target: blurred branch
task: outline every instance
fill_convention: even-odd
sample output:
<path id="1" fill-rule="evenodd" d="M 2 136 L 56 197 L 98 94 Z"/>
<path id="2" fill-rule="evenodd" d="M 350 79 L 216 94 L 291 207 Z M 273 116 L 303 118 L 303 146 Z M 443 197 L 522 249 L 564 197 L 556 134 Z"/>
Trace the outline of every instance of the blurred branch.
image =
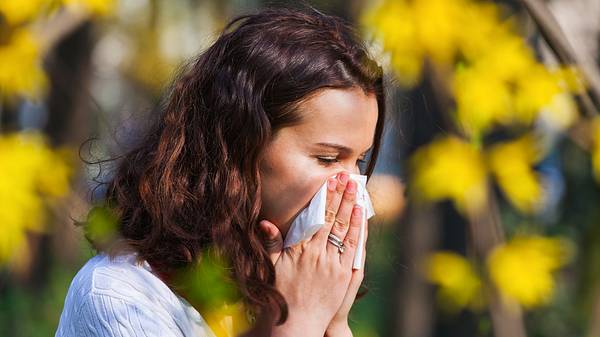
<path id="1" fill-rule="evenodd" d="M 600 286 L 597 285 L 592 310 L 592 312 L 589 319 L 590 325 L 587 337 L 595 337 L 600 336 Z"/>
<path id="2" fill-rule="evenodd" d="M 593 144 L 593 140 L 591 128 L 592 127 L 588 120 L 581 120 L 577 122 L 567 130 L 567 136 L 576 144 L 581 148 L 586 151 L 591 151 Z"/>
<path id="3" fill-rule="evenodd" d="M 36 24 L 35 29 L 37 31 L 41 41 L 44 52 L 47 52 L 53 48 L 60 40 L 69 35 L 90 18 L 88 14 L 82 11 L 70 11 L 62 10 L 57 13 L 46 20 L 42 20 Z"/>
<path id="4" fill-rule="evenodd" d="M 431 336 L 433 332 L 433 306 L 430 292 L 427 283 L 423 281 L 421 270 L 415 270 L 409 267 L 409 272 L 401 273 L 397 284 L 403 284 L 399 288 L 396 307 L 398 317 L 393 336 L 414 337 L 424 337 Z M 402 230 L 401 236 L 407 236 L 405 250 L 402 255 L 409 266 L 420 265 L 433 250 L 439 235 L 440 218 L 441 214 L 436 206 L 430 205 L 418 205 L 411 203 L 405 215 L 398 224 L 398 230 Z"/>
<path id="5" fill-rule="evenodd" d="M 469 214 L 469 228 L 476 255 L 484 261 L 494 247 L 504 242 L 504 234 L 502 227 L 498 209 L 497 203 L 490 189 L 488 204 L 484 211 L 477 214 Z M 518 308 L 508 307 L 504 304 L 493 284 L 489 279 L 487 283 L 491 288 L 489 308 L 493 324 L 494 337 L 526 337 L 526 332 L 521 312 Z"/>
<path id="6" fill-rule="evenodd" d="M 477 214 L 468 214 L 468 221 L 470 240 L 476 257 L 484 261 L 493 248 L 499 244 L 505 241 L 504 234 L 499 214 L 497 203 L 490 188 L 488 194 L 489 195 L 488 204 L 484 212 Z M 521 312 L 513 310 L 505 306 L 493 285 L 488 279 L 488 283 L 492 290 L 490 295 L 489 310 L 491 315 L 493 328 L 495 337 L 526 337 L 526 332 Z M 451 96 L 447 88 L 440 86 L 434 86 L 433 90 L 437 104 L 440 104 L 440 108 L 444 106 L 450 106 L 451 102 Z M 439 83 L 439 73 L 431 72 L 432 83 Z M 455 126 L 448 129 L 452 133 L 461 134 Z M 448 120 L 447 124 L 454 126 Z"/>
<path id="7" fill-rule="evenodd" d="M 536 24 L 541 34 L 546 42 L 561 64 L 565 65 L 572 64 L 577 64 L 579 69 L 583 76 L 590 91 L 582 93 L 580 97 L 582 106 L 587 116 L 594 116 L 599 114 L 597 106 L 600 105 L 600 72 L 591 64 L 587 62 L 583 62 L 577 56 L 555 17 L 544 2 L 540 0 L 520 0 L 520 2 L 530 15 Z"/>

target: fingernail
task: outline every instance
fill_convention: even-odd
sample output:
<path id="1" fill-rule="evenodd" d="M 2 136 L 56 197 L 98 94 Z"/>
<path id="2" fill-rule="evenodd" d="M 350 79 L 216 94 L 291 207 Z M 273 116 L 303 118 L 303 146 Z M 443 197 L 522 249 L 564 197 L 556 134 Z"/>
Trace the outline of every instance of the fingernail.
<path id="1" fill-rule="evenodd" d="M 329 190 L 332 191 L 334 191 L 336 187 L 337 183 L 338 182 L 334 179 L 328 179 L 328 185 L 327 185 Z"/>
<path id="2" fill-rule="evenodd" d="M 348 174 L 345 172 L 343 172 L 338 175 L 339 180 L 342 184 L 346 184 L 346 183 L 348 180 Z"/>
<path id="3" fill-rule="evenodd" d="M 353 209 L 353 215 L 355 216 L 359 216 L 361 213 L 361 206 L 359 205 L 355 205 Z"/>
<path id="4" fill-rule="evenodd" d="M 354 193 L 356 190 L 356 182 L 354 180 L 350 180 L 346 188 L 349 191 L 347 192 Z"/>

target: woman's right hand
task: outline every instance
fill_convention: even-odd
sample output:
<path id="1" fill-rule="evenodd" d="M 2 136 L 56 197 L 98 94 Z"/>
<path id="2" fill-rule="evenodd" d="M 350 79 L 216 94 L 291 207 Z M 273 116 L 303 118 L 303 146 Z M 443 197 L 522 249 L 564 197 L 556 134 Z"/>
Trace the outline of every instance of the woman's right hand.
<path id="1" fill-rule="evenodd" d="M 258 224 L 269 239 L 267 244 L 276 272 L 276 287 L 286 299 L 289 310 L 288 320 L 282 325 L 273 327 L 272 336 L 323 336 L 328 325 L 340 307 L 349 286 L 353 271 L 352 266 L 359 235 L 361 216 L 361 209 L 355 202 L 356 198 L 357 182 L 349 179 L 348 173 L 344 172 L 337 175 L 337 178 L 329 178 L 327 195 L 325 225 L 308 240 L 288 248 L 281 249 L 283 240 L 277 227 L 265 219 Z M 329 232 L 344 240 L 345 250 L 341 255 L 337 247 L 327 242 Z"/>

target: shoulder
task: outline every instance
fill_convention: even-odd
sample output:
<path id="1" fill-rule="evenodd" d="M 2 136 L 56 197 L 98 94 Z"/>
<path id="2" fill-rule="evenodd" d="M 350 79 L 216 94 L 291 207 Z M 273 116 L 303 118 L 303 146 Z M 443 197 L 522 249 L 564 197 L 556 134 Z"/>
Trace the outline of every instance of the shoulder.
<path id="1" fill-rule="evenodd" d="M 138 264 L 134 254 L 120 255 L 113 258 L 101 253 L 89 261 L 90 268 L 82 268 L 81 272 L 81 279 L 75 280 L 80 282 L 83 287 L 89 290 L 92 294 L 109 296 L 156 304 L 163 303 L 177 303 L 179 298 L 171 291 L 165 283 L 152 273 L 148 263 Z"/>
<path id="2" fill-rule="evenodd" d="M 104 296 L 134 301 L 143 304 L 159 304 L 178 303 L 178 298 L 151 270 L 147 263 L 141 264 L 136 263 L 134 254 L 120 255 L 113 258 L 102 253 L 90 259 L 78 272 L 70 285 L 69 292 L 74 301 L 80 301 L 87 298 L 91 295 Z"/>
<path id="3" fill-rule="evenodd" d="M 56 336 L 73 336 L 85 333 L 92 335 L 111 335 L 111 329 L 117 329 L 120 333 L 124 330 L 138 331 L 141 336 L 185 336 L 190 327 L 189 319 L 179 298 L 157 277 L 153 274 L 147 263 L 137 264 L 134 254 L 121 255 L 112 258 L 105 254 L 99 254 L 88 261 L 75 276 L 68 291 Z M 73 333 L 64 333 L 69 330 Z"/>

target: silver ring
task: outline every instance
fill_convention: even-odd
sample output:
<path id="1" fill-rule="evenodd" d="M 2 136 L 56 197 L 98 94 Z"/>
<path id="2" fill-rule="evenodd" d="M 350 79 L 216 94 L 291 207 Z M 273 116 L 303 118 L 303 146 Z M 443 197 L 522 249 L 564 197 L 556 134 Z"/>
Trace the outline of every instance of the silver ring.
<path id="1" fill-rule="evenodd" d="M 328 242 L 332 244 L 337 247 L 340 254 L 344 253 L 345 247 L 345 246 L 342 240 L 341 241 L 338 237 L 331 233 L 329 233 L 328 238 Z"/>
<path id="2" fill-rule="evenodd" d="M 336 241 L 336 243 L 341 244 L 339 245 L 343 245 L 343 241 L 338 237 L 334 234 L 333 233 L 329 233 L 328 236 L 329 239 Z"/>

